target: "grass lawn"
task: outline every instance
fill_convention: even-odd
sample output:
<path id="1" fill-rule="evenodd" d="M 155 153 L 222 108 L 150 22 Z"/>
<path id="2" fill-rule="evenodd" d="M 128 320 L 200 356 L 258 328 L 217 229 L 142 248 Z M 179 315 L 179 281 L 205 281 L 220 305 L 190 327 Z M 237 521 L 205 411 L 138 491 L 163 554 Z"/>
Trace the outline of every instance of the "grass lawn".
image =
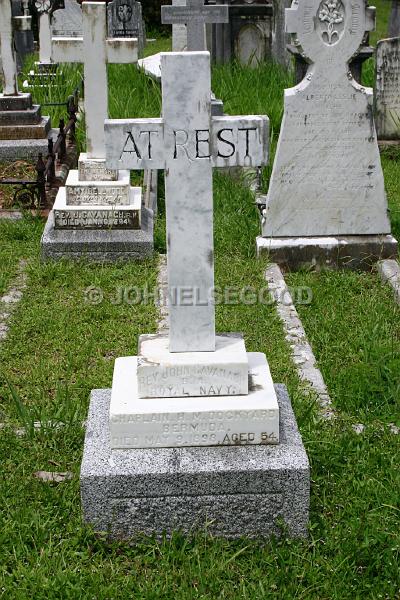
<path id="1" fill-rule="evenodd" d="M 138 334 L 156 331 L 157 311 L 152 304 L 121 304 L 115 301 L 120 286 L 156 286 L 157 258 L 138 264 L 104 266 L 67 262 L 41 264 L 38 258 L 42 222 L 31 218 L 16 223 L 0 222 L 0 291 L 11 281 L 20 257 L 27 258 L 28 287 L 14 316 L 7 341 L 0 346 L 0 421 L 7 424 L 0 432 L 2 475 L 0 482 L 0 598 L 21 600 L 63 599 L 256 599 L 395 599 L 400 597 L 399 554 L 399 436 L 392 434 L 389 423 L 399 424 L 400 356 L 400 312 L 392 301 L 390 289 L 383 287 L 375 273 L 298 273 L 287 276 L 288 284 L 312 287 L 313 303 L 298 308 L 339 416 L 333 423 L 319 420 L 314 399 L 307 394 L 298 380 L 275 308 L 269 304 L 217 306 L 217 330 L 243 332 L 248 350 L 266 352 L 275 381 L 287 384 L 312 468 L 310 531 L 308 540 L 271 540 L 265 543 L 215 540 L 205 531 L 188 540 L 176 534 L 172 540 L 142 539 L 137 545 L 107 544 L 81 523 L 79 472 L 90 389 L 110 386 L 115 357 L 135 353 Z M 253 197 L 244 183 L 218 173 L 214 174 L 216 286 L 251 287 L 256 291 L 265 287 L 263 275 L 266 264 L 255 258 L 255 238 L 260 227 Z M 265 65 L 254 72 L 230 66 L 213 70 L 213 90 L 225 101 L 226 112 L 269 114 L 275 141 L 282 113 L 282 92 L 291 77 L 275 66 Z M 161 95 L 156 85 L 130 66 L 112 66 L 109 71 L 111 116 L 159 116 Z M 394 152 L 382 156 L 394 234 L 400 236 L 400 158 Z M 73 479 L 54 485 L 40 481 L 32 475 L 39 470 L 73 473 Z M 162 192 L 155 239 L 158 252 L 165 252 L 164 209 Z M 97 305 L 86 302 L 91 289 L 101 289 L 103 297 Z M 15 436 L 14 427 L 26 426 L 26 436 Z M 366 429 L 358 435 L 351 426 L 363 423 Z M 42 421 L 42 429 L 33 431 L 33 421 Z"/>

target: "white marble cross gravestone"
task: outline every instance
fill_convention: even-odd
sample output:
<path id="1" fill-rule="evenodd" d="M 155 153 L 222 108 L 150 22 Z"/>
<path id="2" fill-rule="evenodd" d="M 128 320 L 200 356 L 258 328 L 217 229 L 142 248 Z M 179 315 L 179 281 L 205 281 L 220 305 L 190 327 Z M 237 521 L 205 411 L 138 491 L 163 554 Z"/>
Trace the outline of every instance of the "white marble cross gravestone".
<path id="1" fill-rule="evenodd" d="M 304 80 L 294 88 L 285 90 L 284 113 L 266 204 L 263 236 L 267 238 L 301 238 L 317 236 L 338 236 L 388 234 L 390 230 L 383 177 L 373 117 L 372 90 L 359 85 L 353 78 L 349 69 L 349 61 L 358 51 L 366 33 L 375 27 L 375 9 L 366 6 L 365 0 L 294 0 L 291 8 L 286 10 L 286 32 L 293 34 L 294 42 L 309 63 L 307 74 Z"/>
<path id="2" fill-rule="evenodd" d="M 105 157 L 104 122 L 108 115 L 107 63 L 122 63 L 126 64 L 137 63 L 138 57 L 138 44 L 136 38 L 107 38 L 107 10 L 105 2 L 91 2 L 83 1 L 82 6 L 83 30 L 83 37 L 52 37 L 53 61 L 58 62 L 84 63 L 86 136 L 87 142 L 87 158 L 101 159 Z"/>
<path id="3" fill-rule="evenodd" d="M 204 6 L 204 0 L 186 0 L 186 6 L 161 6 L 161 19 L 163 24 L 186 24 L 187 28 L 187 51 L 199 51 L 206 50 L 205 27 L 206 23 L 229 23 L 229 11 L 228 6 L 220 5 Z"/>
<path id="4" fill-rule="evenodd" d="M 3 94 L 6 96 L 18 96 L 17 70 L 16 56 L 15 55 L 13 37 L 13 21 L 11 7 L 11 0 L 0 0 L 0 54 L 2 58 L 2 65 L 4 77 L 4 83 Z"/>
<path id="5" fill-rule="evenodd" d="M 162 119 L 107 120 L 105 125 L 106 139 L 106 165 L 114 169 L 164 169 L 167 212 L 168 277 L 170 308 L 169 352 L 213 352 L 215 348 L 215 308 L 213 302 L 214 277 L 212 168 L 228 166 L 259 166 L 268 162 L 268 118 L 260 116 L 211 117 L 210 57 L 208 52 L 162 53 L 161 58 L 162 86 Z"/>

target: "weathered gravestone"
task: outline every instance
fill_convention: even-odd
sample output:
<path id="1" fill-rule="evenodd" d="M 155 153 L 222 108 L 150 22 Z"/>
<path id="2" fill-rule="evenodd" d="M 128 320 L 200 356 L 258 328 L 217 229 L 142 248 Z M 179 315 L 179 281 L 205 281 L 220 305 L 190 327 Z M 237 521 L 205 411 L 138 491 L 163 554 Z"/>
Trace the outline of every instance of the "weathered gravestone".
<path id="1" fill-rule="evenodd" d="M 228 22 L 229 18 L 228 7 L 221 5 L 204 5 L 204 0 L 187 0 L 185 5 L 161 6 L 161 16 L 163 24 L 186 25 L 186 51 L 202 51 L 207 50 L 206 30 L 205 25 L 208 24 Z M 215 116 L 223 114 L 223 102 L 212 94 L 212 114 Z"/>
<path id="2" fill-rule="evenodd" d="M 228 22 L 229 15 L 227 6 L 220 5 L 204 6 L 204 0 L 187 0 L 185 6 L 176 5 L 172 6 L 161 6 L 161 16 L 163 24 L 177 24 L 186 25 L 187 37 L 187 45 L 186 49 L 189 51 L 198 51 L 207 50 L 205 26 L 206 23 L 215 23 Z"/>
<path id="3" fill-rule="evenodd" d="M 110 37 L 129 37 L 138 39 L 138 45 L 139 55 L 143 52 L 146 43 L 145 26 L 142 14 L 142 7 L 141 3 L 134 0 L 114 0 L 108 4 L 108 33 Z"/>
<path id="4" fill-rule="evenodd" d="M 376 77 L 375 100 L 375 116 L 378 139 L 383 140 L 400 140 L 400 38 L 397 37 L 378 41 L 376 49 Z"/>
<path id="5" fill-rule="evenodd" d="M 64 0 L 65 6 L 64 10 L 56 11 L 53 16 L 52 23 L 52 37 L 80 37 L 83 35 L 82 16 L 82 12 L 80 4 L 75 0 Z"/>
<path id="6" fill-rule="evenodd" d="M 372 108 L 372 90 L 361 86 L 353 79 L 348 68 L 349 61 L 360 47 L 366 32 L 373 29 L 375 21 L 374 9 L 366 7 L 365 3 L 348 0 L 332 0 L 329 4 L 319 0 L 298 0 L 286 12 L 286 28 L 294 37 L 294 42 L 301 52 L 310 62 L 306 77 L 299 85 L 285 91 L 284 115 L 268 193 L 266 198 L 262 231 L 263 237 L 258 239 L 258 250 L 270 252 L 273 259 L 293 268 L 303 264 L 321 266 L 363 266 L 379 257 L 393 256 L 397 251 L 397 242 L 390 234 L 390 224 Z"/>
<path id="7" fill-rule="evenodd" d="M 18 69 L 21 69 L 26 56 L 34 51 L 34 41 L 31 23 L 31 18 L 29 12 L 29 4 L 28 0 L 12 0 L 12 15 L 14 18 L 14 41 L 16 52 Z"/>
<path id="8" fill-rule="evenodd" d="M 187 50 L 187 39 L 186 24 L 172 24 L 172 51 L 179 52 Z M 172 6 L 186 6 L 186 0 L 172 0 Z"/>
<path id="9" fill-rule="evenodd" d="M 290 37 L 285 28 L 285 10 L 291 6 L 291 0 L 273 0 L 273 16 L 272 39 L 272 55 L 275 61 L 285 66 L 289 65 L 289 56 L 287 50 L 287 46 L 290 40 Z"/>
<path id="10" fill-rule="evenodd" d="M 214 280 L 212 168 L 223 164 L 256 166 L 267 162 L 268 118 L 259 116 L 211 117 L 210 61 L 208 52 L 162 54 L 163 118 L 106 122 L 107 164 L 112 168 L 164 168 L 167 212 L 169 313 L 170 325 L 169 335 L 141 336 L 139 344 L 139 356 L 116 359 L 112 390 L 92 391 L 81 476 L 81 488 L 84 518 L 98 530 L 108 531 L 112 537 L 128 538 L 140 533 L 160 535 L 165 531 L 169 536 L 175 528 L 188 533 L 208 522 L 210 532 L 228 537 L 267 535 L 277 532 L 276 517 L 283 517 L 291 535 L 305 535 L 308 514 L 309 478 L 308 462 L 296 429 L 288 397 L 282 388 L 276 395 L 265 354 L 246 353 L 243 338 L 238 334 L 215 335 L 213 293 Z"/>
<path id="11" fill-rule="evenodd" d="M 246 65 L 254 66 L 272 56 L 273 6 L 271 0 L 227 0 L 221 0 L 227 6 L 229 13 L 228 23 L 220 23 L 213 25 L 212 44 L 212 58 L 219 63 L 227 63 L 234 59 Z"/>
<path id="12" fill-rule="evenodd" d="M 98 2 L 84 2 L 82 6 L 83 26 L 83 37 L 68 38 L 62 37 L 52 38 L 53 56 L 56 61 L 84 63 L 86 142 L 88 151 L 80 155 L 78 170 L 70 171 L 64 188 L 60 188 L 53 209 L 50 213 L 42 239 L 42 257 L 56 259 L 64 257 L 77 258 L 84 256 L 93 260 L 137 259 L 152 253 L 152 216 L 150 212 L 142 208 L 141 188 L 131 188 L 129 172 L 108 169 L 105 165 L 104 121 L 108 115 L 107 63 L 137 63 L 137 38 L 107 38 L 106 4 Z"/>
<path id="13" fill-rule="evenodd" d="M 40 105 L 33 105 L 31 95 L 19 93 L 17 78 L 17 67 L 13 39 L 13 20 L 11 9 L 11 0 L 0 0 L 0 42 L 4 83 L 3 91 L 0 95 L 0 159 L 11 160 L 15 158 L 36 158 L 39 152 L 45 153 L 47 149 L 47 135 L 51 126 L 49 117 L 42 117 Z M 25 18 L 30 21 L 30 17 L 17 17 L 20 21 Z"/>
<path id="14" fill-rule="evenodd" d="M 391 13 L 389 19 L 389 24 L 388 33 L 389 37 L 396 37 L 400 35 L 400 0 L 392 0 Z"/>

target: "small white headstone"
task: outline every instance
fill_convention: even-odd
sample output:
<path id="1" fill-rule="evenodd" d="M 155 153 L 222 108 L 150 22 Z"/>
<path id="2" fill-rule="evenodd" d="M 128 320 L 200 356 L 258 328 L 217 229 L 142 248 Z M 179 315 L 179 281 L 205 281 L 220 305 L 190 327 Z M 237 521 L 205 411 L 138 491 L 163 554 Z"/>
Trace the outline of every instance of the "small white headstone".
<path id="1" fill-rule="evenodd" d="M 400 139 L 400 38 L 390 38 L 378 42 L 376 49 L 376 78 L 375 101 L 375 114 L 378 139 L 387 140 Z"/>

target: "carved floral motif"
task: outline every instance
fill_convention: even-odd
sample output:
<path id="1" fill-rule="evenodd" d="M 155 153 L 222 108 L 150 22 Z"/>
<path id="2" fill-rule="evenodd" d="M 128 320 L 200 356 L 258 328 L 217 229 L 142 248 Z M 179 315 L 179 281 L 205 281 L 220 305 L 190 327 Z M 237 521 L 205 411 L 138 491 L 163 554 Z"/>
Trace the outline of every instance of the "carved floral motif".
<path id="1" fill-rule="evenodd" d="M 330 45 L 338 41 L 340 35 L 338 26 L 344 22 L 344 8 L 341 0 L 322 0 L 318 13 L 318 17 L 321 23 L 326 23 L 326 29 L 322 34 L 322 39 Z"/>

